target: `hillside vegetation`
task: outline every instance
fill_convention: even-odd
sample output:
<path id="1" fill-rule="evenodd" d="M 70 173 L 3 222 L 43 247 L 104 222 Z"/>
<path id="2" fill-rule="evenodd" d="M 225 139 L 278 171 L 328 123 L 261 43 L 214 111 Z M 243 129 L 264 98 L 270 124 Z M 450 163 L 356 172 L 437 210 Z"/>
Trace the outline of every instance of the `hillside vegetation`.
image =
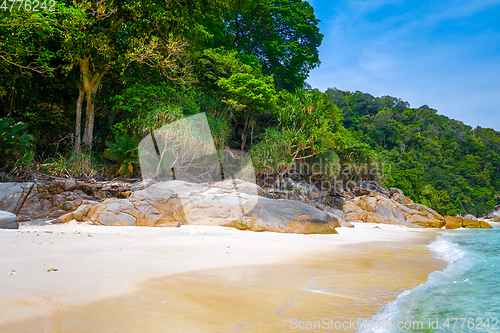
<path id="1" fill-rule="evenodd" d="M 389 96 L 375 97 L 367 93 L 343 91 L 329 88 L 326 92 L 331 100 L 342 110 L 345 119 L 344 124 L 358 139 L 369 144 L 377 153 L 379 160 L 391 165 L 391 172 L 387 174 L 384 185 L 401 189 L 413 200 L 433 208 L 442 214 L 452 215 L 468 213 L 481 216 L 499 203 L 498 196 L 500 192 L 500 133 L 491 129 L 478 127 L 474 129 L 457 120 L 447 118 L 426 105 L 412 109 L 407 102 Z"/>

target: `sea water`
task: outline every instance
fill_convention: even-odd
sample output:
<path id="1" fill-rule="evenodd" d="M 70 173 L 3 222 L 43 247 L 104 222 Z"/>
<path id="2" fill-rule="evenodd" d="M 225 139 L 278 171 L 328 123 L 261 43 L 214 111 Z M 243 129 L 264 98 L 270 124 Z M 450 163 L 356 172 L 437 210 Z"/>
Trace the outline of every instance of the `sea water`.
<path id="1" fill-rule="evenodd" d="M 426 283 L 411 290 L 406 291 L 395 300 L 383 308 L 374 317 L 362 324 L 358 332 L 500 332 L 500 229 L 463 229 L 446 232 L 439 236 L 428 245 L 435 255 L 446 260 L 449 264 L 447 268 L 442 271 L 437 271 L 430 274 Z"/>

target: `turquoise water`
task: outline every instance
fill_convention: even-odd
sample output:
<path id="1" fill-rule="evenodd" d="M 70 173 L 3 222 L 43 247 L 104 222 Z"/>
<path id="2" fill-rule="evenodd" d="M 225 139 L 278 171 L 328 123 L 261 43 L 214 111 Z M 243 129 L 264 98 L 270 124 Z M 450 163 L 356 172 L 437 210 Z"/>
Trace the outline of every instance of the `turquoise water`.
<path id="1" fill-rule="evenodd" d="M 426 283 L 399 295 L 398 299 L 385 307 L 361 328 L 359 332 L 500 332 L 500 229 L 462 229 L 454 231 L 448 231 L 431 242 L 429 246 L 436 256 L 444 259 L 450 263 L 445 270 L 431 273 Z"/>

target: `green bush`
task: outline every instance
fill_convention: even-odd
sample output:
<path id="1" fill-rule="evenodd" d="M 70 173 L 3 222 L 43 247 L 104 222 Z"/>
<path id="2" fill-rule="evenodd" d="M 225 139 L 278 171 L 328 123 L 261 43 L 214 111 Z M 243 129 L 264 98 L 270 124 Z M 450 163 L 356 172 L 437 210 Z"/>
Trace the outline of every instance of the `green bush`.
<path id="1" fill-rule="evenodd" d="M 20 123 L 13 123 L 15 119 L 9 118 L 0 118 L 0 167 L 11 166 L 16 163 L 16 161 L 29 152 L 29 148 L 34 138 L 30 135 L 20 133 L 26 128 L 26 124 Z"/>
<path id="2" fill-rule="evenodd" d="M 215 146 L 217 150 L 221 150 L 225 148 L 232 131 L 232 129 L 228 121 L 226 121 L 221 117 L 213 117 L 207 114 L 207 120 L 211 131 Z"/>

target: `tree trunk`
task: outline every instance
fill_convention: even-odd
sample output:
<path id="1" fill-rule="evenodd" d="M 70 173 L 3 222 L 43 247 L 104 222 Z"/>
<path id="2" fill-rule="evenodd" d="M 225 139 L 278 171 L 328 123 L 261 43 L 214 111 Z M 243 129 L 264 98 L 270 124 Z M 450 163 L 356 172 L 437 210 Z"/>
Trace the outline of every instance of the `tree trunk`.
<path id="1" fill-rule="evenodd" d="M 253 133 L 255 124 L 255 120 L 252 124 L 251 133 L 251 148 L 253 145 Z"/>
<path id="2" fill-rule="evenodd" d="M 82 152 L 81 151 L 81 118 L 82 108 L 84 93 L 83 87 L 79 84 L 79 96 L 77 101 L 76 110 L 76 121 L 75 140 L 75 144 L 74 151 L 78 153 Z"/>
<path id="3" fill-rule="evenodd" d="M 82 79 L 82 85 L 84 92 L 86 96 L 86 121 L 84 130 L 83 141 L 85 145 L 85 152 L 90 152 L 92 149 L 93 132 L 94 120 L 94 108 L 93 97 L 97 91 L 100 80 L 102 76 L 98 73 L 93 73 L 89 66 L 89 57 L 80 59 L 80 67 Z"/>
<path id="4" fill-rule="evenodd" d="M 86 119 L 84 131 L 83 142 L 85 145 L 85 150 L 89 150 L 87 152 L 93 151 L 92 150 L 93 131 L 94 121 L 94 104 L 92 100 L 92 95 L 94 94 L 89 94 L 88 96 L 87 94 L 86 105 Z"/>
<path id="5" fill-rule="evenodd" d="M 241 147 L 241 151 L 244 151 L 245 143 L 246 143 L 247 133 L 246 134 L 247 130 L 248 124 L 250 114 L 249 113 L 244 115 L 244 127 L 241 135 L 242 141 Z"/>

